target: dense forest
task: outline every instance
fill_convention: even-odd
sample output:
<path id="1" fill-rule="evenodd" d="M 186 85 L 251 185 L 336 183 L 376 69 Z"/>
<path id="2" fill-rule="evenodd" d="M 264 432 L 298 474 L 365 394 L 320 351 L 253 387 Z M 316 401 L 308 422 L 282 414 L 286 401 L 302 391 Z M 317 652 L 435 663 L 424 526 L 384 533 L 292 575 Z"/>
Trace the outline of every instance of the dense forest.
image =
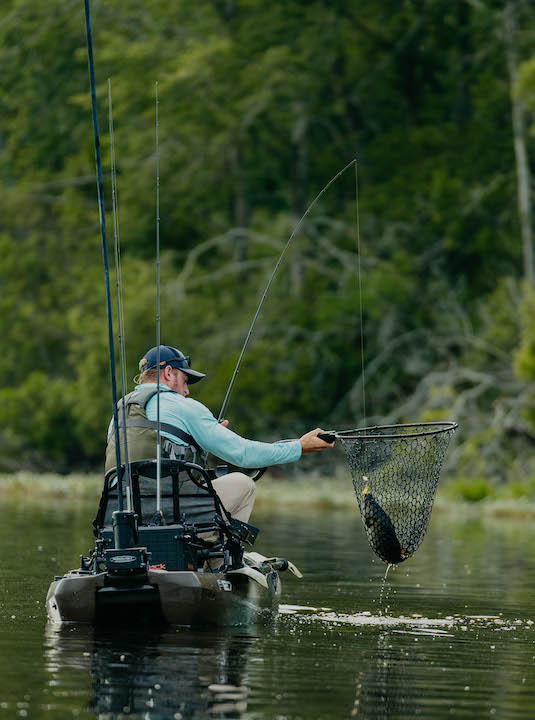
<path id="1" fill-rule="evenodd" d="M 174 4 L 149 0 L 94 1 L 91 6 L 107 210 L 111 208 L 107 81 L 111 79 L 127 372 L 130 389 L 140 356 L 155 343 L 156 285 L 155 251 L 156 223 L 155 81 L 159 96 L 159 131 L 162 342 L 182 348 L 208 376 L 193 392 L 217 414 L 255 308 L 280 252 L 309 203 L 340 169 L 357 157 L 358 199 L 354 172 L 348 170 L 321 198 L 301 226 L 276 276 L 254 332 L 226 414 L 232 428 L 248 437 L 267 440 L 296 436 L 315 426 L 343 429 L 381 422 L 453 419 L 461 424 L 449 461 L 461 475 L 497 483 L 535 477 L 535 309 L 530 168 L 535 156 L 531 124 L 535 110 L 535 6 L 521 0 L 292 0 L 280 4 L 249 0 L 180 0 Z M 0 99 L 1 247 L 0 460 L 3 470 L 101 468 L 111 397 L 83 6 L 82 0 L 4 0 L 0 25 Z M 357 239 L 360 243 L 362 302 L 360 306 Z"/>

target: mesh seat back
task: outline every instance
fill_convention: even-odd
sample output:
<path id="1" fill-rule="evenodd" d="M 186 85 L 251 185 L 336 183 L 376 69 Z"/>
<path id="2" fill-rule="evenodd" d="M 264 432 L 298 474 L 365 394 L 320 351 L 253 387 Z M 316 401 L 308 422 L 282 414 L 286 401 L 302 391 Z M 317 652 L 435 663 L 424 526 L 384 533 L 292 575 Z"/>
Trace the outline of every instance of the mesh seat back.
<path id="1" fill-rule="evenodd" d="M 180 470 L 176 462 L 162 461 L 161 466 L 160 491 L 160 506 L 165 525 L 185 522 L 189 524 L 213 523 L 218 512 L 217 497 L 214 491 L 205 486 L 201 487 L 192 478 L 186 470 Z M 147 463 L 133 463 L 131 471 L 133 507 L 138 516 L 138 525 L 142 526 L 152 524 L 157 511 L 157 494 L 156 465 Z M 118 509 L 117 484 L 109 490 L 104 517 L 104 526 L 111 525 L 113 512 Z M 123 495 L 126 499 L 126 489 L 123 485 Z"/>

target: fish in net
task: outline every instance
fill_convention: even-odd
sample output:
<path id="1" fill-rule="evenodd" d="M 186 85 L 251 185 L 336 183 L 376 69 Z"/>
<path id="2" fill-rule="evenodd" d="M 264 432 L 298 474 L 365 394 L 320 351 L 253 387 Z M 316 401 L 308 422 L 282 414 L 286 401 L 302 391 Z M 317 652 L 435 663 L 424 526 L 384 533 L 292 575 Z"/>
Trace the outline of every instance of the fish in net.
<path id="1" fill-rule="evenodd" d="M 386 563 L 397 564 L 409 558 L 419 547 L 426 533 L 440 472 L 448 445 L 457 427 L 454 422 L 440 422 L 379 426 L 336 432 L 335 436 L 341 443 L 346 454 L 361 515 L 370 545 L 376 554 Z"/>

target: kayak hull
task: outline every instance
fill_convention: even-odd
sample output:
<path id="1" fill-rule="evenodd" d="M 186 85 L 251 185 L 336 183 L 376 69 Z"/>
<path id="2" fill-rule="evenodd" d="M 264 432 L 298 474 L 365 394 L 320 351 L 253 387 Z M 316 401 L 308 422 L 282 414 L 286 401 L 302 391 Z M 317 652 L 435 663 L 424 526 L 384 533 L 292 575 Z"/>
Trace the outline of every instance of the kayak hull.
<path id="1" fill-rule="evenodd" d="M 49 589 L 46 602 L 49 620 L 56 623 L 77 622 L 96 624 L 138 621 L 193 626 L 226 626 L 251 624 L 263 617 L 267 617 L 277 610 L 281 591 L 279 574 L 274 569 L 267 569 L 259 579 L 235 572 L 221 573 L 216 572 L 172 571 L 152 569 L 139 576 L 114 576 L 106 572 L 96 573 L 81 573 L 75 570 L 53 581 Z"/>

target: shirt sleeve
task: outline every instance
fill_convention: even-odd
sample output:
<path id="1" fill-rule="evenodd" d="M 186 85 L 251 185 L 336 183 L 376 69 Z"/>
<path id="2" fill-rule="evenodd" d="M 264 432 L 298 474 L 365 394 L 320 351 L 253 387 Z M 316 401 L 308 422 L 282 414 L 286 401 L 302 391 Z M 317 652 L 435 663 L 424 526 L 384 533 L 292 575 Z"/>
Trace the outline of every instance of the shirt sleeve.
<path id="1" fill-rule="evenodd" d="M 204 405 L 192 399 L 185 399 L 180 404 L 180 418 L 186 429 L 203 449 L 236 466 L 246 468 L 255 468 L 298 461 L 303 451 L 299 440 L 270 443 L 247 440 L 220 424 L 211 412 Z"/>

